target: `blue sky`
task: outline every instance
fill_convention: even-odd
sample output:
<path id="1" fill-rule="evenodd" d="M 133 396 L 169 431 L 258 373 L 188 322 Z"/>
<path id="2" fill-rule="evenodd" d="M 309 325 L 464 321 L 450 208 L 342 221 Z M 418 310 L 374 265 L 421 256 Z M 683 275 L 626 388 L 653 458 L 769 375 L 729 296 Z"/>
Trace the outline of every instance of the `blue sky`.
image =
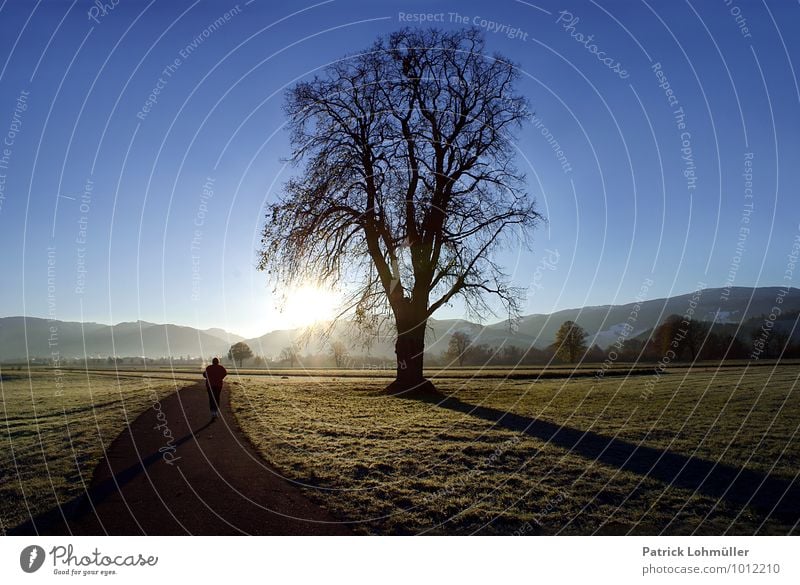
<path id="1" fill-rule="evenodd" d="M 329 2 L 121 1 L 103 12 L 91 2 L 6 0 L 0 10 L 0 134 L 6 143 L 0 150 L 0 236 L 6 268 L 0 295 L 3 315 L 55 316 L 60 319 L 111 322 L 142 320 L 224 328 L 248 336 L 295 324 L 304 307 L 278 312 L 265 275 L 254 270 L 264 209 L 294 170 L 282 164 L 290 149 L 282 111 L 284 89 L 334 60 L 368 47 L 376 37 L 400 28 L 412 13 L 438 15 L 436 25 L 450 30 L 471 23 L 485 30 L 488 49 L 508 56 L 520 66 L 519 91 L 529 98 L 539 121 L 520 130 L 517 145 L 530 190 L 549 222 L 534 234 L 534 250 L 508 250 L 500 257 L 518 285 L 529 289 L 525 313 L 545 313 L 576 306 L 631 302 L 645 279 L 653 279 L 649 298 L 689 292 L 699 285 L 724 286 L 735 264 L 735 286 L 798 285 L 783 278 L 800 219 L 800 96 L 794 67 L 800 62 L 800 42 L 790 26 L 800 18 L 800 4 L 786 1 L 651 2 L 599 0 L 595 2 L 360 2 L 339 0 Z M 436 317 L 460 316 L 456 305 Z M 229 18 L 210 32 L 213 23 L 226 13 Z M 752 171 L 752 186 L 746 184 L 745 171 Z M 48 257 L 53 263 L 48 292 Z M 669 104 L 665 80 L 674 94 Z"/>

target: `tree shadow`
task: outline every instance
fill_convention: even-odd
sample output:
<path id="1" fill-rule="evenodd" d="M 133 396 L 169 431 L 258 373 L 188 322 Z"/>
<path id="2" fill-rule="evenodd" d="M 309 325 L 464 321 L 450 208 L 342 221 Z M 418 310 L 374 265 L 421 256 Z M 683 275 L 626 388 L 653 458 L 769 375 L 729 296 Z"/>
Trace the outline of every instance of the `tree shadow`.
<path id="1" fill-rule="evenodd" d="M 515 431 L 560 447 L 587 459 L 660 481 L 670 486 L 689 490 L 717 499 L 723 499 L 732 504 L 756 509 L 763 515 L 792 525 L 800 519 L 800 487 L 796 481 L 753 470 L 637 444 L 631 442 L 508 412 L 489 407 L 473 405 L 452 397 L 438 399 L 429 396 L 421 400 L 441 407 L 485 420 L 505 429 Z"/>
<path id="2" fill-rule="evenodd" d="M 143 473 L 151 466 L 164 456 L 159 450 L 145 456 L 138 462 L 120 471 L 115 473 L 108 460 L 104 457 L 97 469 L 107 469 L 111 472 L 111 476 L 101 481 L 93 481 L 85 492 L 26 521 L 7 531 L 7 535 L 34 535 L 55 530 L 62 532 L 69 533 L 69 521 L 80 517 L 86 514 L 92 513 L 93 505 L 97 505 L 111 495 L 121 491 L 124 486 Z M 178 447 L 191 440 L 198 434 L 214 423 L 210 421 L 200 427 L 193 430 L 173 442 L 174 447 Z M 125 433 L 130 433 L 130 429 L 126 429 Z"/>

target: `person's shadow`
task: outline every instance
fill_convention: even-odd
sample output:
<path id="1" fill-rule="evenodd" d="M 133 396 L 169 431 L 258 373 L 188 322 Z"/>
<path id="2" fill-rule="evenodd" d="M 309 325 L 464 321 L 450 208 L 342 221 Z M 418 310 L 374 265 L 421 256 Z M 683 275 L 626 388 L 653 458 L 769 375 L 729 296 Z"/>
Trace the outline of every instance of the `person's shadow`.
<path id="1" fill-rule="evenodd" d="M 746 468 L 726 464 L 637 444 L 620 439 L 609 437 L 590 431 L 585 431 L 488 407 L 469 404 L 453 397 L 436 399 L 430 397 L 421 399 L 437 406 L 489 421 L 503 428 L 521 433 L 563 448 L 592 461 L 655 479 L 668 485 L 696 492 L 740 506 L 750 506 L 765 516 L 793 525 L 800 520 L 800 489 L 796 477 L 791 480 Z"/>

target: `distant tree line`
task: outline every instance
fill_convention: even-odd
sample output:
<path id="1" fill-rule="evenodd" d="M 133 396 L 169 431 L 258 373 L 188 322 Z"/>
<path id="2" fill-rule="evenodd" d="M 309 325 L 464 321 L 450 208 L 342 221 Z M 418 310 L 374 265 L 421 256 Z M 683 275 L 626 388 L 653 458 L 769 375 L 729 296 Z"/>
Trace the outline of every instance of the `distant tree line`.
<path id="1" fill-rule="evenodd" d="M 626 341 L 619 356 L 627 361 L 636 360 L 657 361 L 670 351 L 674 352 L 676 360 L 691 361 L 700 360 L 753 359 L 800 358 L 800 344 L 791 337 L 792 328 L 798 317 L 798 311 L 784 313 L 779 319 L 770 319 L 770 315 L 763 315 L 749 319 L 742 324 L 722 323 L 694 320 L 685 321 L 679 315 L 670 315 L 650 333 Z"/>
<path id="2" fill-rule="evenodd" d="M 612 351 L 616 362 L 657 362 L 669 352 L 673 361 L 766 359 L 787 358 L 800 358 L 800 342 L 793 341 L 790 333 L 800 311 L 786 312 L 776 319 L 763 315 L 749 319 L 742 324 L 716 323 L 691 319 L 686 321 L 680 315 L 670 315 L 654 329 L 605 348 L 586 344 L 589 336 L 583 328 L 571 321 L 564 322 L 557 331 L 555 342 L 546 348 L 522 348 L 512 345 L 493 346 L 479 343 L 465 331 L 451 334 L 447 350 L 438 357 L 438 364 L 452 367 L 494 365 L 539 365 L 551 363 L 603 362 Z"/>

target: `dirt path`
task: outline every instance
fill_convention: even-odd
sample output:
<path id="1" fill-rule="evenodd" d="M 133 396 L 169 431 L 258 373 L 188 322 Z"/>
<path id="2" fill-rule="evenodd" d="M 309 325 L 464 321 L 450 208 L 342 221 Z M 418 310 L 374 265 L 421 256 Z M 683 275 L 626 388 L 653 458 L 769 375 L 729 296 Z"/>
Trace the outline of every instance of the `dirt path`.
<path id="1" fill-rule="evenodd" d="M 18 527 L 13 533 L 65 534 L 162 535 L 190 534 L 203 535 L 259 534 L 298 535 L 349 534 L 347 526 L 338 522 L 325 511 L 307 499 L 299 490 L 266 465 L 240 430 L 230 408 L 228 388 L 223 394 L 221 418 L 211 423 L 206 392 L 201 383 L 179 390 L 142 414 L 114 441 L 94 474 L 89 497 L 82 497 L 62 507 L 64 514 L 57 510 Z"/>

